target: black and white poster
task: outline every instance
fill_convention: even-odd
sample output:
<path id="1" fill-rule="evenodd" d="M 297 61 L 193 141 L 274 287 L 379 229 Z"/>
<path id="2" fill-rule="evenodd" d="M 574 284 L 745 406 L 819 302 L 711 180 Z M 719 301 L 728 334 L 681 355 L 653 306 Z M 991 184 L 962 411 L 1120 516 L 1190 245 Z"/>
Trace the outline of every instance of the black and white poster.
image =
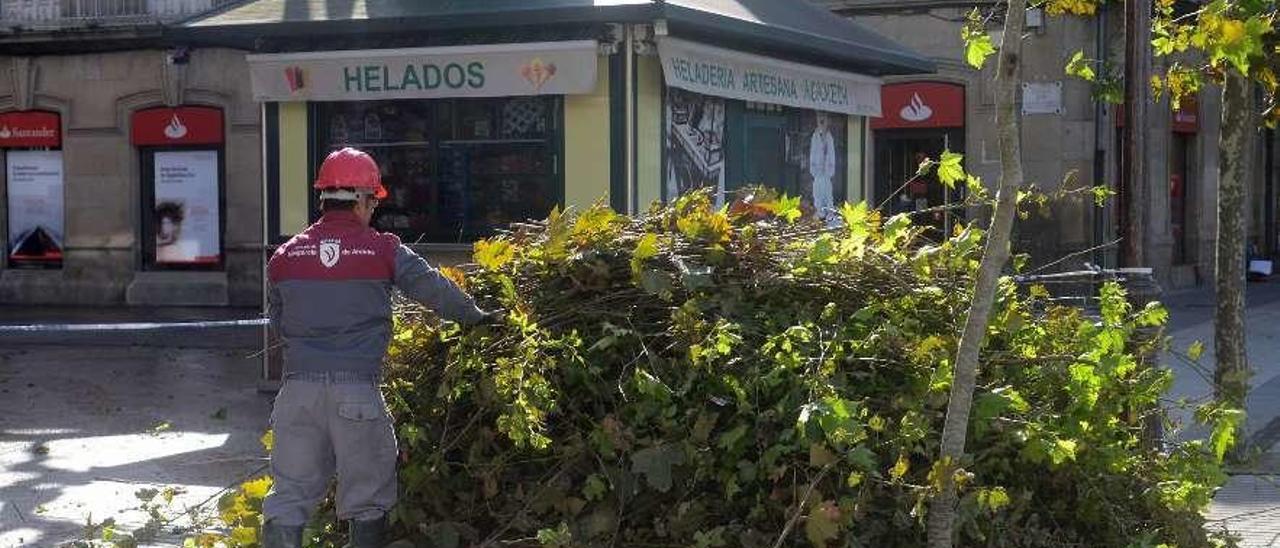
<path id="1" fill-rule="evenodd" d="M 55 264 L 62 259 L 64 231 L 64 189 L 62 151 L 34 151 L 16 150 L 6 153 L 8 196 L 8 248 L 10 260 L 16 263 L 38 263 Z"/>
<path id="2" fill-rule="evenodd" d="M 666 104 L 667 159 L 666 174 L 666 199 L 671 200 L 692 190 L 705 187 L 714 187 L 717 207 L 725 201 L 725 154 L 723 146 L 725 127 L 725 102 L 723 98 L 697 94 L 675 88 L 669 88 Z"/>

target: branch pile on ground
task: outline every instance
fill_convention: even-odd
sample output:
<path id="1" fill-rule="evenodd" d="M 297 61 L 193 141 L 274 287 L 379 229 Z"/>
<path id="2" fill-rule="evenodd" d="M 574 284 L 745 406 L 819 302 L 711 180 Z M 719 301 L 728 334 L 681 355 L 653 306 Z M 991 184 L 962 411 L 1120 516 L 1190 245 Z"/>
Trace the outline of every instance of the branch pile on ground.
<path id="1" fill-rule="evenodd" d="M 401 306 L 389 359 L 386 392 L 403 452 L 402 501 L 392 518 L 398 533 L 420 546 L 884 546 L 922 546 L 925 505 L 943 473 L 955 473 L 962 488 L 959 546 L 1210 546 L 1200 513 L 1223 478 L 1218 459 L 1230 440 L 1227 410 L 1207 409 L 1201 416 L 1219 425 L 1214 440 L 1149 450 L 1140 440 L 1144 415 L 1170 386 L 1170 374 L 1135 360 L 1134 329 L 1164 322 L 1162 308 L 1131 309 L 1119 287 L 1102 289 L 1102 320 L 1050 304 L 1040 287 L 1025 292 L 1003 283 L 985 349 L 966 460 L 951 468 L 935 462 L 955 348 L 983 238 L 982 230 L 968 226 L 942 243 L 927 243 L 905 215 L 883 220 L 864 206 L 846 206 L 838 229 L 801 218 L 798 200 L 757 195 L 716 210 L 703 192 L 633 219 L 599 207 L 530 224 L 476 246 L 476 269 L 454 274 L 485 307 L 504 310 L 500 325 L 471 328 L 439 323 L 419 307 Z"/>

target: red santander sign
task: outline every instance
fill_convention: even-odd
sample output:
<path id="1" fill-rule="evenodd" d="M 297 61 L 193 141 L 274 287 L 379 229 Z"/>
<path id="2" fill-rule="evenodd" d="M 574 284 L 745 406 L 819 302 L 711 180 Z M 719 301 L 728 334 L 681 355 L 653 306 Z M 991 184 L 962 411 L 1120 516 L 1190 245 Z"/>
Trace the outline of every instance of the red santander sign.
<path id="1" fill-rule="evenodd" d="M 61 127 L 59 114 L 53 112 L 37 111 L 13 111 L 0 114 L 0 148 L 20 148 L 31 147 L 35 148 L 56 147 L 61 146 Z"/>
<path id="2" fill-rule="evenodd" d="M 136 146 L 215 145 L 223 143 L 224 138 L 222 109 L 210 107 L 185 106 L 183 107 L 160 107 L 138 111 L 133 114 L 131 128 L 131 141 Z"/>
<path id="3" fill-rule="evenodd" d="M 911 82 L 882 86 L 882 117 L 871 119 L 871 129 L 944 128 L 965 127 L 965 91 L 962 85 L 937 82 Z"/>

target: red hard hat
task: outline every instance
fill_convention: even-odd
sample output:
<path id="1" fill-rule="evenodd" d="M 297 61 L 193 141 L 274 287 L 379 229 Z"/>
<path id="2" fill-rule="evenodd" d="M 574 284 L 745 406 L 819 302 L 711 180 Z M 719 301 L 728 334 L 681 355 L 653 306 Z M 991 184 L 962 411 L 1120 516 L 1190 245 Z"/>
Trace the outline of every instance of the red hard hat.
<path id="1" fill-rule="evenodd" d="M 346 147 L 329 154 L 320 167 L 314 186 L 317 190 L 348 188 L 373 192 L 376 198 L 381 199 L 387 197 L 387 189 L 381 184 L 380 170 L 373 158 L 366 153 L 350 147 Z"/>

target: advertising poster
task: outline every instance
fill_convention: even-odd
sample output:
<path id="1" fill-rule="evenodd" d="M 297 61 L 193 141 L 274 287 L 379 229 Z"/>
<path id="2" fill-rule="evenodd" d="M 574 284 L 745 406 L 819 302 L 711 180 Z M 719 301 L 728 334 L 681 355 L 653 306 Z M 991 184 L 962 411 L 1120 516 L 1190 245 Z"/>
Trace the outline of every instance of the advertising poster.
<path id="1" fill-rule="evenodd" d="M 847 121 L 845 116 L 827 112 L 810 110 L 806 111 L 792 111 L 799 114 L 798 146 L 793 146 L 789 162 L 802 173 L 800 191 L 804 200 L 817 217 L 833 222 L 838 220 L 838 204 L 846 200 Z"/>
<path id="2" fill-rule="evenodd" d="M 725 203 L 725 157 L 723 145 L 725 126 L 725 102 L 723 98 L 697 94 L 674 88 L 668 88 L 668 98 L 666 102 L 667 161 L 666 198 L 671 200 L 691 190 L 706 187 L 716 188 L 716 207 Z"/>
<path id="3" fill-rule="evenodd" d="M 63 174 L 62 151 L 11 151 L 6 154 L 8 192 L 9 238 L 8 244 L 9 256 L 14 263 L 34 263 L 57 264 L 62 258 L 64 227 Z"/>
<path id="4" fill-rule="evenodd" d="M 156 152 L 154 156 L 154 200 L 155 262 L 159 264 L 211 264 L 219 262 L 221 253 L 220 228 L 218 153 L 212 150 L 190 151 Z"/>

